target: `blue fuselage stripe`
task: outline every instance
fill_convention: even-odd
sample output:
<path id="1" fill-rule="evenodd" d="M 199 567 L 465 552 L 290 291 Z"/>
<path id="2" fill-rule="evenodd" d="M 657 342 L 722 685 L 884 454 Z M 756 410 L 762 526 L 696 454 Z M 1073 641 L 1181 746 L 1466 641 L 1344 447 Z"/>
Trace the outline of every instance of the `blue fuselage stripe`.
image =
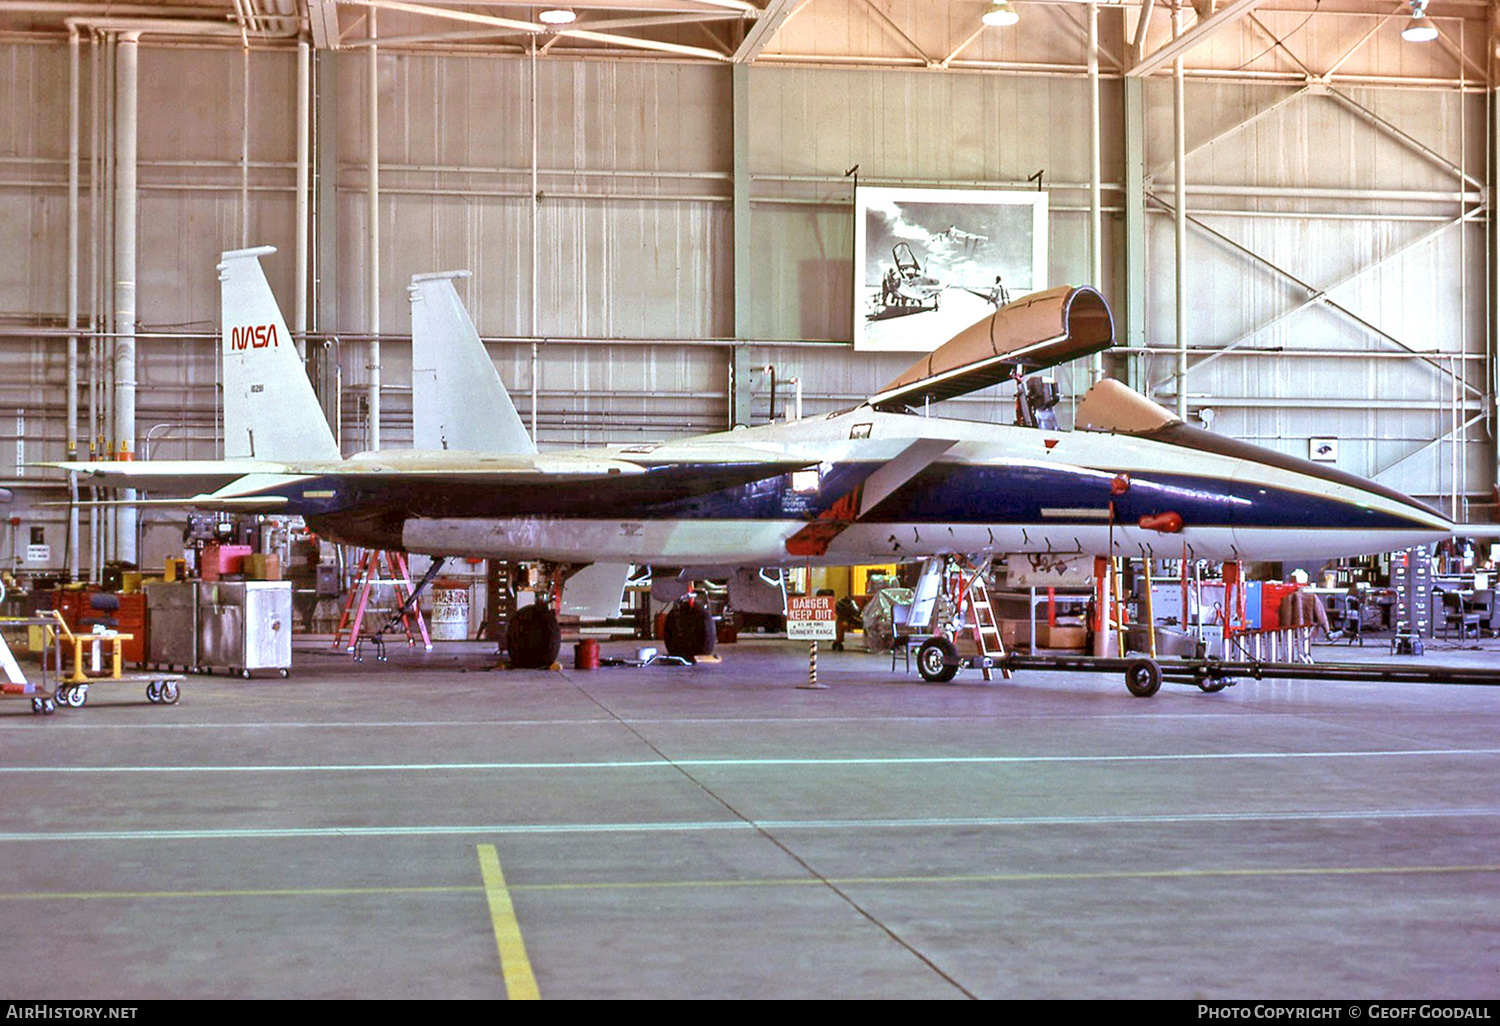
<path id="1" fill-rule="evenodd" d="M 311 499 L 293 493 L 289 511 L 314 516 L 354 511 L 429 518 L 504 518 L 547 517 L 622 520 L 812 520 L 881 466 L 875 463 L 825 464 L 817 488 L 798 490 L 808 472 L 783 474 L 758 481 L 727 483 L 693 495 L 685 483 L 710 477 L 723 466 L 677 464 L 636 477 L 566 487 L 403 480 L 402 476 L 333 476 L 303 483 L 295 492 L 324 493 Z M 1108 513 L 1113 472 L 1031 464 L 975 465 L 941 462 L 925 469 L 860 518 L 870 523 L 1009 525 L 1099 523 Z M 1130 489 L 1115 499 L 1115 521 L 1125 524 L 1155 514 L 1178 513 L 1187 527 L 1397 529 L 1431 526 L 1415 506 L 1410 517 L 1317 493 L 1225 478 L 1154 472 L 1130 472 Z"/>

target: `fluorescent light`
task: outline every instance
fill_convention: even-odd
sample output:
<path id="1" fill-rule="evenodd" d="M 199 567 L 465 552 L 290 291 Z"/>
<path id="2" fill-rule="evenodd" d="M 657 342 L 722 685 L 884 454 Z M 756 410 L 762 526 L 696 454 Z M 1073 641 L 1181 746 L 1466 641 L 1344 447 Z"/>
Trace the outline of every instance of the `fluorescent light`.
<path id="1" fill-rule="evenodd" d="M 1014 25 L 1019 21 L 1019 15 L 1009 0 L 1000 0 L 992 5 L 981 17 L 982 23 L 989 26 L 1002 27 Z"/>
<path id="2" fill-rule="evenodd" d="M 566 9 L 556 8 L 541 11 L 538 17 L 541 22 L 551 25 L 562 25 L 572 23 L 576 18 L 575 12 Z"/>
<path id="3" fill-rule="evenodd" d="M 1401 30 L 1401 35 L 1404 40 L 1411 42 L 1427 42 L 1435 39 L 1438 34 L 1437 28 L 1425 14 L 1426 0 L 1410 0 L 1412 11 L 1412 20 Z"/>

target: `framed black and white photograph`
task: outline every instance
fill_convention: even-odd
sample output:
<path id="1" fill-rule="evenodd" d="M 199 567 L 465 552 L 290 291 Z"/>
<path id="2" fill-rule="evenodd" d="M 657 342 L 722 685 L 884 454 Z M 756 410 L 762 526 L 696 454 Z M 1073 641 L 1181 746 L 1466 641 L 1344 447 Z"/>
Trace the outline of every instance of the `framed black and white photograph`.
<path id="1" fill-rule="evenodd" d="M 855 196 L 855 308 L 853 337 L 856 350 L 928 352 L 1011 300 L 1047 288 L 1047 195 L 1039 191 L 1007 191 L 858 187 Z"/>
<path id="2" fill-rule="evenodd" d="M 1309 439 L 1309 459 L 1316 462 L 1338 462 L 1338 439 L 1330 437 L 1316 437 Z"/>

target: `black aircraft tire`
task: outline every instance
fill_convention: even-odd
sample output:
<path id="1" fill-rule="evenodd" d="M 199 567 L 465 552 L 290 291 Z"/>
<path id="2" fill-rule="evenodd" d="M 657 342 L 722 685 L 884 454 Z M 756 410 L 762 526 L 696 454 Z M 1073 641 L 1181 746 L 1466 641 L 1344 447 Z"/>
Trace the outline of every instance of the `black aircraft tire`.
<path id="1" fill-rule="evenodd" d="M 538 603 L 521 608 L 507 625 L 507 650 L 511 667 L 515 669 L 546 669 L 556 662 L 561 648 L 561 633 L 557 618 L 550 608 Z"/>
<path id="2" fill-rule="evenodd" d="M 951 681 L 956 675 L 958 671 L 956 648 L 947 638 L 935 637 L 924 643 L 917 652 L 917 663 L 919 672 L 923 679 L 931 683 L 945 683 Z"/>
<path id="3" fill-rule="evenodd" d="M 716 644 L 716 628 L 712 613 L 706 605 L 682 603 L 675 604 L 668 613 L 663 628 L 663 639 L 668 655 L 690 658 L 712 654 Z"/>
<path id="4" fill-rule="evenodd" d="M 1125 670 L 1125 682 L 1130 693 L 1138 697 L 1151 697 L 1159 691 L 1162 681 L 1162 673 L 1160 665 L 1154 660 L 1148 658 L 1132 659 Z"/>

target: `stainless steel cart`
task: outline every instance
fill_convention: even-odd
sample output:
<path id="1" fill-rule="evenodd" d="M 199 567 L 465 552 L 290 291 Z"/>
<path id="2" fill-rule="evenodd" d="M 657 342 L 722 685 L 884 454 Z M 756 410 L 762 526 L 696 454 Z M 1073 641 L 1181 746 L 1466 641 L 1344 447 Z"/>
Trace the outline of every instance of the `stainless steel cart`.
<path id="1" fill-rule="evenodd" d="M 292 605 L 292 582 L 243 581 L 239 582 L 199 582 L 197 609 L 198 631 L 197 667 L 206 673 L 221 668 L 248 679 L 256 670 L 276 670 L 281 677 L 288 677 L 291 663 Z"/>

